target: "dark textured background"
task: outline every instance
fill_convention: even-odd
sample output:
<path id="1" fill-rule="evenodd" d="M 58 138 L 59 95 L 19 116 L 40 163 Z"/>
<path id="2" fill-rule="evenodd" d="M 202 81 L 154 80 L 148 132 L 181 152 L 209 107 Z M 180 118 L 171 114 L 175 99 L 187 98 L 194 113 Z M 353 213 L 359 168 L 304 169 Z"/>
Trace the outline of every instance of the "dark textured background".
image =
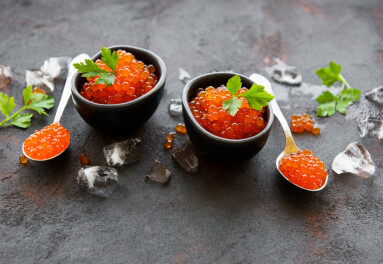
<path id="1" fill-rule="evenodd" d="M 0 263 L 313 263 L 383 263 L 383 213 L 382 144 L 372 139 L 361 140 L 370 151 L 378 166 L 375 174 L 369 180 L 350 175 L 335 175 L 329 168 L 329 183 L 325 190 L 317 193 L 305 192 L 286 182 L 275 169 L 275 159 L 285 146 L 282 130 L 278 122 L 274 123 L 268 142 L 259 155 L 248 162 L 230 167 L 201 160 L 201 170 L 195 174 L 184 173 L 163 149 L 164 137 L 181 119 L 168 116 L 167 109 L 169 99 L 180 97 L 183 85 L 178 79 L 178 68 L 183 67 L 194 76 L 215 70 L 231 70 L 248 75 L 254 72 L 265 73 L 265 68 L 274 56 L 300 68 L 306 83 L 301 87 L 291 88 L 273 83 L 277 98 L 286 116 L 307 112 L 313 116 L 317 103 L 311 99 L 322 88 L 314 70 L 334 60 L 343 66 L 345 76 L 352 85 L 366 91 L 383 83 L 383 4 L 381 0 L 355 1 L 309 0 L 241 1 L 114 1 L 88 0 L 82 1 L 0 0 L 0 63 L 11 66 L 14 72 L 13 82 L 3 92 L 16 96 L 17 109 L 20 107 L 26 69 L 40 67 L 44 60 L 53 56 L 74 56 L 83 52 L 93 55 L 103 46 L 128 44 L 150 49 L 162 57 L 168 68 L 167 90 L 157 112 L 135 135 L 142 137 L 141 162 L 120 170 L 120 186 L 107 200 L 80 191 L 75 181 L 80 166 L 77 154 L 88 153 L 92 165 L 106 164 L 101 149 L 115 139 L 96 131 L 85 124 L 70 101 L 61 123 L 72 132 L 71 147 L 61 157 L 46 163 L 31 163 L 25 168 L 18 161 L 23 140 L 34 131 L 52 122 L 55 108 L 49 117 L 35 116 L 32 126 L 26 130 L 10 127 L 0 129 Z M 316 119 L 322 130 L 318 137 L 308 134 L 295 136 L 298 146 L 310 148 L 330 167 L 333 159 L 349 142 L 359 139 L 355 120 L 338 114 L 330 118 Z M 173 173 L 171 182 L 166 186 L 144 182 L 145 175 L 154 159 L 161 159 Z M 63 80 L 56 87 L 54 97 L 58 103 L 63 85 Z M 177 136 L 176 143 L 185 139 Z"/>

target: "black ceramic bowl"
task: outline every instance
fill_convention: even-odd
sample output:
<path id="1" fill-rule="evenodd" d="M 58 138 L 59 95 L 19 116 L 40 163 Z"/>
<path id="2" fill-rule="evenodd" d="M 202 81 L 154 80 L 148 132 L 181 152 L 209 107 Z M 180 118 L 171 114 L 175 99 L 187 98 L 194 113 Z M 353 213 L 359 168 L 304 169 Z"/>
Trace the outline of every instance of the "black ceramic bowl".
<path id="1" fill-rule="evenodd" d="M 81 96 L 79 92 L 84 84 L 87 80 L 78 73 L 74 75 L 72 83 L 72 98 L 76 108 L 81 117 L 90 125 L 95 128 L 108 133 L 124 135 L 132 133 L 145 123 L 152 115 L 157 108 L 163 95 L 166 79 L 166 68 L 165 64 L 161 58 L 152 52 L 141 48 L 122 45 L 108 47 L 112 50 L 124 50 L 133 54 L 137 60 L 143 61 L 147 65 L 151 64 L 155 66 L 155 73 L 158 78 L 158 83 L 152 90 L 136 99 L 132 101 L 118 104 L 99 104 L 90 101 Z M 101 51 L 91 58 L 94 61 L 101 58 Z"/>
<path id="2" fill-rule="evenodd" d="M 267 105 L 264 117 L 267 125 L 259 134 L 245 139 L 228 139 L 219 137 L 205 130 L 195 119 L 190 109 L 188 104 L 196 95 L 196 91 L 199 87 L 204 89 L 209 86 L 218 87 L 222 85 L 226 85 L 227 81 L 233 76 L 238 75 L 241 77 L 243 87 L 249 88 L 255 83 L 247 77 L 236 73 L 217 72 L 203 75 L 195 78 L 186 84 L 183 91 L 182 98 L 183 114 L 184 120 L 190 140 L 193 145 L 199 153 L 212 159 L 222 161 L 242 160 L 251 158 L 257 154 L 263 147 L 267 141 L 271 126 L 273 122 L 274 116 L 271 108 Z"/>

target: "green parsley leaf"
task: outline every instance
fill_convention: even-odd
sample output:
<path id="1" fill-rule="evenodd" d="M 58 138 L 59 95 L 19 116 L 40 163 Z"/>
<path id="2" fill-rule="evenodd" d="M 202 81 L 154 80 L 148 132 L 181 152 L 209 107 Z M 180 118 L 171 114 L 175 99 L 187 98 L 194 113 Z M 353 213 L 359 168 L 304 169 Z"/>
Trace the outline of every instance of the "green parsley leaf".
<path id="1" fill-rule="evenodd" d="M 31 85 L 30 85 L 22 91 L 23 95 L 24 103 L 26 106 L 32 99 L 33 93 Z"/>
<path id="2" fill-rule="evenodd" d="M 274 96 L 265 91 L 263 86 L 257 84 L 253 84 L 250 89 L 246 92 L 240 95 L 237 96 L 242 97 L 244 97 L 247 101 L 251 109 L 262 110 L 263 107 L 268 105 L 268 101 L 269 103 L 273 98 L 274 100 Z"/>
<path id="3" fill-rule="evenodd" d="M 234 96 L 237 92 L 242 86 L 241 78 L 237 75 L 235 75 L 235 76 L 229 79 L 226 85 L 230 93 Z"/>
<path id="4" fill-rule="evenodd" d="M 26 113 L 22 114 L 15 116 L 10 124 L 11 124 L 18 127 L 22 128 L 26 128 L 30 126 L 32 121 L 33 114 L 31 113 Z"/>
<path id="5" fill-rule="evenodd" d="M 9 98 L 7 94 L 0 93 L 0 111 L 5 115 L 5 119 L 0 122 L 0 126 L 6 126 L 13 125 L 21 128 L 25 128 L 30 127 L 33 114 L 29 113 L 25 113 L 21 114 L 21 112 L 28 109 L 36 111 L 40 114 L 47 115 L 44 109 L 51 109 L 54 105 L 54 101 L 53 97 L 44 94 L 36 93 L 36 94 L 32 92 L 32 88 L 33 87 L 29 86 L 23 90 L 24 105 L 21 109 L 14 113 L 11 113 L 15 105 L 13 97 Z"/>
<path id="6" fill-rule="evenodd" d="M 338 100 L 336 105 L 336 109 L 338 112 L 342 114 L 346 114 L 348 106 L 352 104 L 354 102 L 344 99 L 340 99 L 342 100 Z"/>
<path id="7" fill-rule="evenodd" d="M 0 110 L 2 113 L 6 118 L 10 115 L 12 111 L 15 106 L 14 98 L 13 97 L 9 97 L 8 95 L 1 92 L 0 93 Z"/>
<path id="8" fill-rule="evenodd" d="M 100 73 L 98 78 L 95 83 L 100 84 L 106 84 L 106 86 L 110 86 L 110 85 L 114 84 L 115 80 L 115 76 L 114 74 Z"/>
<path id="9" fill-rule="evenodd" d="M 336 108 L 336 101 L 333 101 L 329 102 L 322 104 L 317 107 L 317 116 L 322 117 L 329 116 L 333 116 L 331 115 L 335 114 Z"/>
<path id="10" fill-rule="evenodd" d="M 316 98 L 316 101 L 321 104 L 317 108 L 317 116 L 331 116 L 337 111 L 342 114 L 346 114 L 348 106 L 360 99 L 360 90 L 351 87 L 344 77 L 340 74 L 342 67 L 334 62 L 330 60 L 329 66 L 316 71 L 317 75 L 322 79 L 323 84 L 329 87 L 338 81 L 342 82 L 342 89 L 337 97 L 329 91 L 325 91 Z"/>
<path id="11" fill-rule="evenodd" d="M 48 115 L 45 111 L 44 109 L 51 109 L 54 105 L 54 99 L 50 96 L 45 94 L 37 93 L 35 94 L 34 95 L 33 93 L 32 98 L 28 105 L 27 103 L 25 106 L 25 109 L 28 109 L 33 110 L 39 113 L 39 114 Z"/>
<path id="12" fill-rule="evenodd" d="M 341 66 L 332 61 L 329 63 L 329 67 L 325 67 L 317 70 L 316 73 L 322 80 L 322 83 L 327 86 L 329 87 L 338 81 L 342 81 L 342 79 L 340 75 L 341 70 Z"/>
<path id="13" fill-rule="evenodd" d="M 118 60 L 118 55 L 116 51 L 111 52 L 111 50 L 104 47 L 102 47 L 101 52 L 101 60 L 113 71 L 104 70 L 100 67 L 93 61 L 89 59 L 87 59 L 83 62 L 73 64 L 79 73 L 82 73 L 81 77 L 92 78 L 98 76 L 96 83 L 101 84 L 106 84 L 107 87 L 113 85 L 115 80 L 116 68 Z"/>
<path id="14" fill-rule="evenodd" d="M 360 95 L 361 91 L 358 89 L 352 88 L 347 88 L 342 90 L 339 95 L 341 98 L 349 101 L 354 102 L 360 99 Z"/>
<path id="15" fill-rule="evenodd" d="M 234 97 L 234 98 L 227 100 L 224 101 L 222 105 L 223 109 L 228 111 L 228 113 L 232 116 L 234 116 L 237 112 L 241 106 L 243 102 L 242 100 Z"/>
<path id="16" fill-rule="evenodd" d="M 79 73 L 83 73 L 82 76 L 83 77 L 92 78 L 102 73 L 111 73 L 111 72 L 104 70 L 100 67 L 93 61 L 89 59 L 86 59 L 84 64 L 84 62 L 82 62 L 73 64 L 73 66 L 77 69 Z"/>
<path id="17" fill-rule="evenodd" d="M 118 61 L 118 55 L 116 51 L 111 52 L 111 50 L 104 47 L 102 47 L 101 50 L 101 60 L 114 72 L 116 72 L 116 68 Z"/>
<path id="18" fill-rule="evenodd" d="M 253 84 L 249 90 L 243 94 L 235 95 L 242 86 L 241 78 L 237 75 L 229 79 L 226 85 L 228 89 L 232 96 L 232 99 L 227 100 L 222 103 L 223 109 L 228 111 L 229 114 L 233 116 L 237 113 L 242 104 L 242 100 L 235 97 L 242 97 L 246 99 L 251 109 L 262 110 L 262 107 L 267 106 L 270 101 L 275 97 L 265 91 L 263 86 L 255 84 Z"/>
<path id="19" fill-rule="evenodd" d="M 319 95 L 316 99 L 317 102 L 323 104 L 323 103 L 327 103 L 332 101 L 337 100 L 337 97 L 330 92 L 328 91 L 323 91 L 325 92 L 321 92 L 323 93 Z"/>

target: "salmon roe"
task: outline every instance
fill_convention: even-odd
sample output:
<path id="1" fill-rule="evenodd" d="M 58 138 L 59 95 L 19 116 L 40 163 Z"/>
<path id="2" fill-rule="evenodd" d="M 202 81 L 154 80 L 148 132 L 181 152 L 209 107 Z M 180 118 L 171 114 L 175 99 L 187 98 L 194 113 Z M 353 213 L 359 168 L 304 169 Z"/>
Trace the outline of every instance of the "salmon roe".
<path id="1" fill-rule="evenodd" d="M 291 122 L 290 124 L 292 132 L 297 133 L 303 133 L 305 130 L 314 134 L 317 135 L 320 133 L 320 128 L 318 127 L 314 127 L 314 123 L 312 117 L 307 114 L 302 114 L 304 115 L 292 115 L 291 118 Z"/>
<path id="2" fill-rule="evenodd" d="M 53 123 L 39 131 L 37 130 L 30 136 L 25 140 L 23 149 L 25 154 L 29 157 L 33 159 L 40 160 L 48 159 L 53 157 L 59 154 L 67 148 L 69 144 L 70 138 L 70 134 L 69 130 L 65 129 L 61 124 L 57 123 Z"/>
<path id="3" fill-rule="evenodd" d="M 204 90 L 201 88 L 197 90 L 197 95 L 189 104 L 189 105 L 194 117 L 201 126 L 211 133 L 220 137 L 231 139 L 241 139 L 250 137 L 255 135 L 262 131 L 265 127 L 266 123 L 263 117 L 264 113 L 264 107 L 261 111 L 250 108 L 245 98 L 239 97 L 243 102 L 235 116 L 231 116 L 227 111 L 222 108 L 223 101 L 233 98 L 227 87 L 223 86 L 217 87 L 219 88 L 208 87 Z M 245 88 L 238 89 L 237 95 L 244 93 L 249 89 Z"/>
<path id="4" fill-rule="evenodd" d="M 284 175 L 293 183 L 297 185 L 307 189 L 314 190 L 321 188 L 325 184 L 327 176 L 327 172 L 324 163 L 309 150 L 305 149 L 300 151 L 296 153 L 291 153 L 284 156 L 281 160 L 279 164 L 279 169 L 283 175 Z"/>
<path id="5" fill-rule="evenodd" d="M 91 78 L 87 78 L 88 82 L 84 84 L 80 92 L 83 97 L 93 102 L 103 104 L 115 104 L 132 101 L 153 89 L 153 88 L 157 83 L 157 75 L 154 73 L 156 68 L 152 65 L 146 65 L 141 61 L 135 59 L 134 55 L 123 50 L 118 50 L 117 53 L 119 57 L 116 69 L 115 82 L 114 84 L 107 87 L 106 84 L 95 84 L 98 76 Z M 105 63 L 98 59 L 95 63 L 103 69 L 108 71 L 112 71 Z"/>

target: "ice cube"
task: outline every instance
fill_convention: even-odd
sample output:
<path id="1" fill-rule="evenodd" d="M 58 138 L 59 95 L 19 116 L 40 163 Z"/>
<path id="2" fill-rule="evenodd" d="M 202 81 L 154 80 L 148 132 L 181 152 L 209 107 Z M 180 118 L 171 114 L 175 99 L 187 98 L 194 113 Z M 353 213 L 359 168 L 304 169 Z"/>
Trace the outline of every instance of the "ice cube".
<path id="1" fill-rule="evenodd" d="M 103 166 L 93 166 L 89 167 L 81 168 L 78 173 L 77 180 L 80 188 L 85 190 L 92 194 L 103 197 L 108 197 L 113 191 L 116 188 L 118 180 L 118 171 L 114 168 Z"/>
<path id="2" fill-rule="evenodd" d="M 104 155 L 109 166 L 117 166 L 128 165 L 139 161 L 140 157 L 138 149 L 138 145 L 142 142 L 140 138 L 131 138 L 125 141 L 114 143 L 103 148 Z"/>
<path id="3" fill-rule="evenodd" d="M 288 65 L 278 58 L 273 58 L 276 63 L 267 69 L 266 70 L 276 82 L 289 85 L 294 86 L 300 85 L 302 82 L 302 76 L 297 68 L 298 67 Z"/>
<path id="4" fill-rule="evenodd" d="M 47 74 L 54 79 L 55 78 L 56 78 L 64 71 L 69 67 L 71 61 L 71 57 L 53 57 L 44 61 L 44 63 L 42 67 L 41 66 L 41 71 Z"/>
<path id="5" fill-rule="evenodd" d="M 348 107 L 346 115 L 347 120 L 351 119 L 355 119 L 358 121 L 362 121 L 371 116 L 376 117 L 383 117 L 383 115 L 382 111 L 378 105 L 374 103 L 370 102 L 370 101 L 363 97 L 361 97 L 358 101 Z"/>
<path id="6" fill-rule="evenodd" d="M 368 117 L 364 120 L 359 122 L 357 127 L 362 138 L 368 136 L 366 135 L 370 135 L 378 139 L 383 139 L 383 120 L 380 118 L 370 117 Z"/>
<path id="7" fill-rule="evenodd" d="M 180 99 L 171 99 L 169 105 L 168 111 L 171 116 L 178 116 L 182 115 L 182 100 Z"/>
<path id="8" fill-rule="evenodd" d="M 365 94 L 365 97 L 368 99 L 381 105 L 383 105 L 383 86 L 381 86 L 373 89 Z"/>
<path id="9" fill-rule="evenodd" d="M 164 164 L 157 160 L 156 159 L 151 168 L 148 172 L 146 176 L 146 179 L 162 183 L 165 183 L 169 181 L 171 174 L 171 173 Z"/>
<path id="10" fill-rule="evenodd" d="M 54 91 L 54 79 L 56 78 L 69 67 L 71 61 L 71 57 L 53 57 L 44 61 L 44 63 L 40 70 L 36 69 L 31 69 L 26 71 L 26 84 L 27 86 L 31 85 L 33 89 L 34 88 L 38 87 L 45 91 L 46 93 L 50 93 Z"/>
<path id="11" fill-rule="evenodd" d="M 375 170 L 375 164 L 371 157 L 370 153 L 366 149 L 360 142 L 354 141 L 348 145 L 345 149 L 336 156 L 332 164 L 332 169 L 338 174 L 347 173 L 351 173 L 362 177 L 367 178 L 374 174 Z"/>
<path id="12" fill-rule="evenodd" d="M 185 70 L 183 68 L 179 68 L 179 78 L 178 76 L 179 80 L 181 80 L 185 85 L 189 80 L 190 82 L 191 77 L 189 73 Z"/>
<path id="13" fill-rule="evenodd" d="M 31 85 L 33 89 L 34 88 L 38 87 L 47 93 L 49 93 L 53 92 L 54 88 L 54 82 L 53 78 L 49 75 L 39 70 L 35 69 L 29 69 L 31 70 L 26 70 L 26 86 L 27 86 Z"/>
<path id="14" fill-rule="evenodd" d="M 4 88 L 8 85 L 7 84 L 11 82 L 12 74 L 11 68 L 7 66 L 1 65 L 0 66 L 0 89 Z"/>
<path id="15" fill-rule="evenodd" d="M 190 142 L 188 141 L 183 149 L 176 149 L 172 155 L 173 162 L 174 161 L 182 167 L 185 171 L 194 173 L 198 171 L 199 161 L 199 160 Z"/>

